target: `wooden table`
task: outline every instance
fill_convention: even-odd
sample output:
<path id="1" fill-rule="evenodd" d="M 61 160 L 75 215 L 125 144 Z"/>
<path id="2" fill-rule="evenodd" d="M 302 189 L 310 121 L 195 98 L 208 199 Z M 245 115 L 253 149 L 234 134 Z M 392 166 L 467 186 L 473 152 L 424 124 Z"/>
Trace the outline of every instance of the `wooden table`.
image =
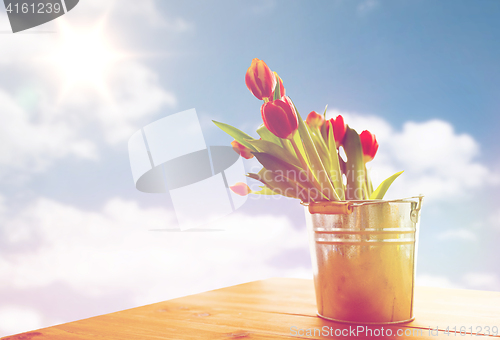
<path id="1" fill-rule="evenodd" d="M 41 340 L 48 339 L 115 340 L 207 339 L 316 339 L 356 337 L 362 339 L 371 338 L 378 339 L 387 337 L 389 329 L 394 334 L 389 338 L 394 338 L 398 331 L 406 339 L 430 339 L 443 338 L 450 339 L 485 338 L 475 336 L 481 326 L 483 334 L 487 325 L 491 331 L 494 326 L 500 328 L 500 292 L 493 292 L 423 287 L 417 287 L 415 295 L 415 321 L 404 325 L 393 326 L 361 326 L 359 335 L 357 326 L 326 321 L 316 316 L 316 310 L 313 284 L 313 280 L 274 278 L 267 280 L 252 282 L 109 314 L 60 325 L 22 334 L 5 337 L 2 340 Z M 467 334 L 462 336 L 458 333 L 463 325 Z M 316 329 L 316 336 L 306 336 L 308 329 L 312 334 Z M 448 326 L 451 332 L 448 336 L 445 331 Z M 334 336 L 322 336 L 324 331 Z M 372 336 L 366 329 L 371 328 Z M 457 334 L 452 331 L 456 326 Z"/>

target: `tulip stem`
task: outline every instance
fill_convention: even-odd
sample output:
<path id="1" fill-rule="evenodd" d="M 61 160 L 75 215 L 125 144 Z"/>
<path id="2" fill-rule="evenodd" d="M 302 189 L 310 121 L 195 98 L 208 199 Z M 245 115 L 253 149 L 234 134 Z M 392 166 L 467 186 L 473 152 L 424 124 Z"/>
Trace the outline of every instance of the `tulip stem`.
<path id="1" fill-rule="evenodd" d="M 292 137 L 290 141 L 300 162 L 306 173 L 309 180 L 313 185 L 324 197 L 328 199 L 328 197 L 322 192 L 320 184 L 318 182 L 314 176 L 307 163 L 300 152 L 296 143 Z"/>
<path id="2" fill-rule="evenodd" d="M 293 155 L 294 153 L 294 151 L 290 145 L 290 144 L 287 139 L 282 139 L 280 138 L 281 143 L 283 147 Z"/>
<path id="3" fill-rule="evenodd" d="M 365 176 L 365 180 L 363 180 L 363 197 L 360 199 L 366 200 L 370 199 L 369 198 L 368 192 L 366 178 L 366 174 Z"/>
<path id="4" fill-rule="evenodd" d="M 372 183 L 371 180 L 370 175 L 366 167 L 366 162 L 364 167 L 365 171 L 365 179 L 367 194 L 367 199 L 369 199 L 373 191 Z"/>

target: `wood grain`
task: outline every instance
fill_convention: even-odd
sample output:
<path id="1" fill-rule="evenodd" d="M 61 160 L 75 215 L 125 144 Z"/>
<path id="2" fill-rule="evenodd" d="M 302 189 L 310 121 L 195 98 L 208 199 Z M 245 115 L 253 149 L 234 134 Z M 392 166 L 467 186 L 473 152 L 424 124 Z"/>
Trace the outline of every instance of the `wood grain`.
<path id="1" fill-rule="evenodd" d="M 312 280 L 274 278 L 266 280 L 247 283 L 131 309 L 3 338 L 3 340 L 27 340 L 64 339 L 93 340 L 212 339 L 342 339 L 350 336 L 323 336 L 326 328 L 330 334 L 348 334 L 349 328 L 356 329 L 356 325 L 350 325 L 326 321 L 316 316 L 314 289 Z M 490 292 L 422 287 L 417 287 L 415 294 L 415 321 L 404 325 L 384 326 L 384 335 L 390 329 L 394 336 L 398 330 L 408 333 L 400 338 L 409 339 L 430 339 L 455 337 L 454 333 L 447 336 L 443 331 L 448 327 L 472 327 L 474 333 L 477 326 L 496 326 L 500 328 L 500 292 Z M 380 339 L 384 336 L 368 336 L 361 331 L 359 339 Z M 306 336 L 306 330 L 317 331 L 316 335 Z M 376 329 L 380 330 L 381 326 L 370 326 L 372 333 Z M 429 332 L 429 326 L 440 331 Z"/>

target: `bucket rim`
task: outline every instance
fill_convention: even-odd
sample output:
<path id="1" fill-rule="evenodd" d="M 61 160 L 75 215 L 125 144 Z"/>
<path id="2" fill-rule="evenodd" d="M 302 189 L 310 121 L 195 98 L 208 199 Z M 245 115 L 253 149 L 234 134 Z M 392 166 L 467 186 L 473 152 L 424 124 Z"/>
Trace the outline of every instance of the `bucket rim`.
<path id="1" fill-rule="evenodd" d="M 306 206 L 311 214 L 345 214 L 347 215 L 352 213 L 354 207 L 357 207 L 371 205 L 375 205 L 387 203 L 418 203 L 417 208 L 413 210 L 417 213 L 421 209 L 422 201 L 425 195 L 418 195 L 404 198 L 389 200 L 378 199 L 374 200 L 353 200 L 331 201 L 303 202 L 302 200 L 301 205 Z"/>
<path id="2" fill-rule="evenodd" d="M 387 203 L 410 202 L 417 202 L 414 200 L 422 201 L 425 195 L 417 195 L 413 196 L 404 198 L 387 200 L 382 199 L 362 200 L 349 200 L 329 201 L 325 201 L 307 202 L 301 201 L 301 205 L 305 206 L 318 205 L 344 205 L 348 204 L 353 206 L 357 206 L 375 204 Z"/>

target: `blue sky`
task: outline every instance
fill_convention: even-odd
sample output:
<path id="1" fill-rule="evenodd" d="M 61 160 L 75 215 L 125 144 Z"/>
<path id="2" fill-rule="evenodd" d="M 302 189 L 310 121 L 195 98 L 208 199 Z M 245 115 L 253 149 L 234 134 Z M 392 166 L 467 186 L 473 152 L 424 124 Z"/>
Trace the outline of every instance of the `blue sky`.
<path id="1" fill-rule="evenodd" d="M 438 117 L 452 121 L 459 131 L 466 131 L 482 138 L 494 138 L 494 134 L 484 132 L 484 127 L 499 123 L 494 113 L 499 109 L 495 96 L 498 92 L 499 55 L 497 21 L 500 4 L 494 1 L 482 1 L 480 6 L 470 6 L 466 2 L 444 1 L 433 3 L 426 1 L 409 1 L 367 2 L 364 7 L 362 2 L 350 1 L 316 2 L 296 2 L 262 2 L 259 6 L 242 2 L 205 4 L 205 8 L 187 5 L 183 8 L 173 8 L 167 2 L 162 6 L 166 13 L 184 15 L 195 18 L 197 32 L 174 44 L 180 49 L 178 57 L 172 56 L 172 65 L 181 60 L 187 66 L 180 81 L 176 73 L 175 85 L 166 79 L 167 84 L 185 89 L 192 88 L 204 93 L 198 100 L 226 114 L 241 115 L 239 106 L 250 106 L 251 99 L 243 92 L 219 104 L 209 99 L 219 93 L 224 85 L 243 87 L 237 70 L 246 69 L 249 59 L 257 56 L 271 65 L 281 74 L 294 74 L 287 78 L 287 88 L 295 89 L 294 99 L 305 107 L 323 108 L 325 104 L 358 112 L 373 112 L 399 125 L 409 118 L 419 121 Z M 211 79 L 216 83 L 212 91 L 204 89 L 206 82 L 199 79 Z"/>
<path id="2" fill-rule="evenodd" d="M 371 167 L 377 182 L 396 171 L 406 170 L 387 195 L 394 198 L 424 193 L 418 264 L 418 284 L 500 291 L 499 251 L 500 221 L 498 194 L 500 173 L 498 128 L 500 105 L 500 1 L 465 1 L 230 1 L 116 1 L 82 0 L 70 13 L 31 32 L 52 31 L 53 33 L 6 34 L 9 28 L 5 11 L 0 11 L 0 73 L 0 266 L 0 336 L 267 277 L 312 277 L 303 209 L 296 200 L 248 200 L 244 207 L 217 222 L 227 230 L 219 233 L 156 233 L 149 230 L 176 226 L 169 195 L 145 194 L 134 189 L 126 141 L 137 129 L 166 116 L 195 107 L 208 145 L 228 145 L 233 140 L 213 125 L 212 119 L 232 124 L 251 134 L 260 123 L 259 103 L 245 87 L 244 75 L 253 57 L 261 58 L 282 77 L 288 93 L 304 117 L 311 110 L 321 111 L 328 103 L 330 117 L 342 113 L 347 123 L 359 130 L 369 129 L 376 134 L 381 147 Z M 67 53 L 68 40 L 90 44 L 77 69 L 57 58 Z M 252 160 L 245 163 L 248 169 L 257 164 Z"/>

